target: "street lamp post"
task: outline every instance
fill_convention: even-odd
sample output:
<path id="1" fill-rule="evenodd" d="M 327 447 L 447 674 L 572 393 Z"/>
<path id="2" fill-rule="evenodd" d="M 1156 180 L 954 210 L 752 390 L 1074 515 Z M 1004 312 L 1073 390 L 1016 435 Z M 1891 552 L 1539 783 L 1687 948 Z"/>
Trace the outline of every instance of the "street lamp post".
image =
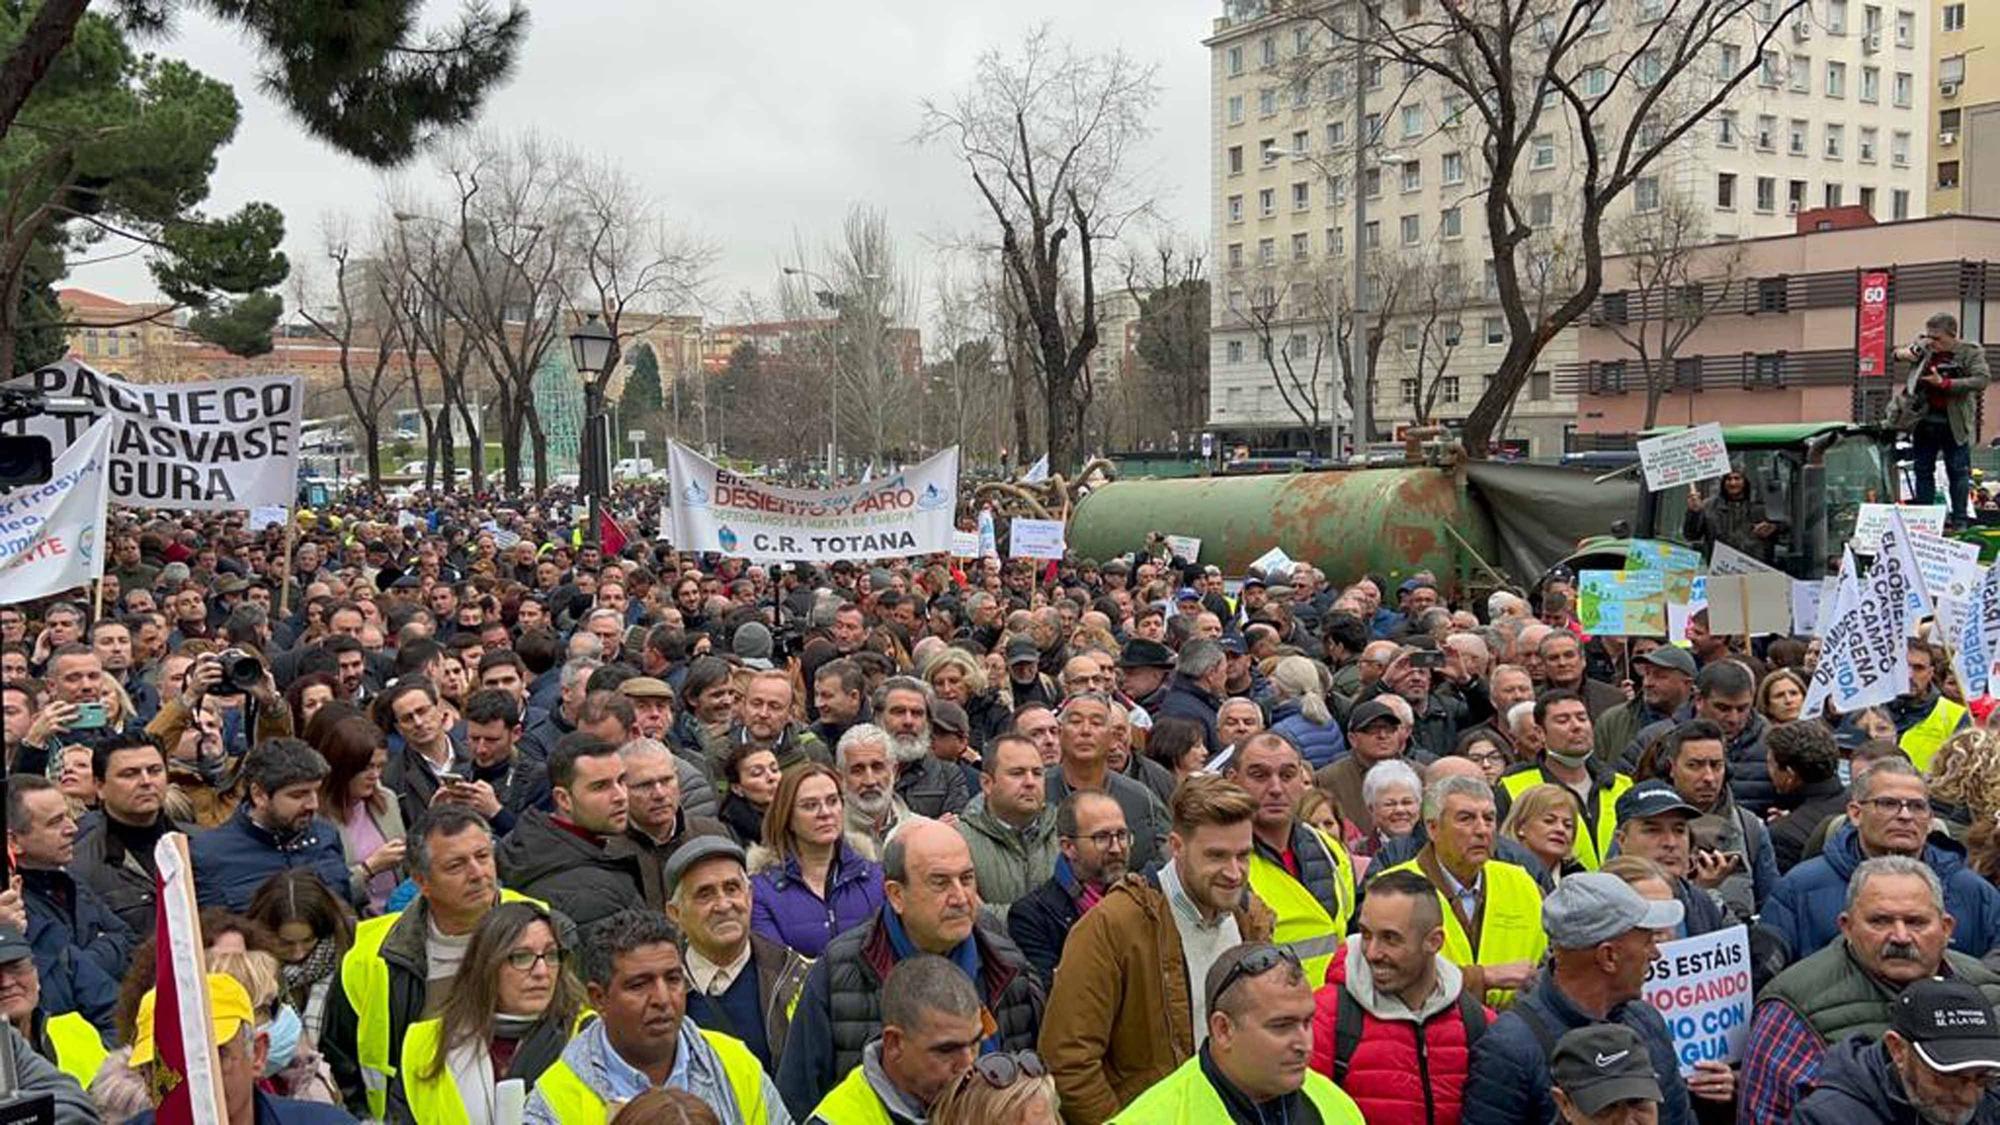
<path id="1" fill-rule="evenodd" d="M 837 452 L 838 448 L 840 385 L 839 359 L 836 353 L 830 386 L 829 437 L 827 456 L 827 473 L 830 481 L 837 476 Z M 800 267 L 782 267 L 782 273 L 786 276 L 802 277 L 826 287 L 814 294 L 820 303 L 838 317 L 840 300 L 831 283 L 816 272 Z"/>
<path id="2" fill-rule="evenodd" d="M 590 314 L 569 336 L 574 366 L 585 379 L 586 405 L 585 430 L 581 450 L 580 481 L 587 497 L 588 513 L 583 542 L 586 547 L 601 547 L 601 532 L 603 496 L 609 485 L 608 441 L 604 378 L 609 368 L 615 338 L 596 314 Z"/>

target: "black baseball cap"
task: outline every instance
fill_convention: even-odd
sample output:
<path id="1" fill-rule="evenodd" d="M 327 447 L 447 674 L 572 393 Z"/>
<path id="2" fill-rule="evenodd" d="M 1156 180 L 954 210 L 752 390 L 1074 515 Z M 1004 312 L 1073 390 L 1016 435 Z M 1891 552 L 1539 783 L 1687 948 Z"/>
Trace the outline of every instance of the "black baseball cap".
<path id="1" fill-rule="evenodd" d="M 1594 1023 L 1568 1031 L 1557 1043 L 1549 1064 L 1553 1085 L 1560 1088 L 1581 1113 L 1592 1117 L 1619 1103 L 1636 1100 L 1663 1102 L 1664 1098 L 1645 1045 L 1634 1030 L 1620 1023 Z"/>
<path id="2" fill-rule="evenodd" d="M 1356 705 L 1350 713 L 1347 727 L 1349 731 L 1362 730 L 1386 717 L 1400 727 L 1402 723 L 1402 718 L 1399 712 L 1381 700 L 1372 698 Z"/>
<path id="3" fill-rule="evenodd" d="M 1648 818 L 1674 812 L 1682 812 L 1691 818 L 1701 816 L 1702 812 L 1684 799 L 1668 782 L 1657 780 L 1650 780 L 1631 787 L 1616 800 L 1615 815 L 1618 822 Z"/>
<path id="4" fill-rule="evenodd" d="M 1118 666 L 1122 668 L 1172 668 L 1176 664 L 1174 653 L 1165 644 L 1144 638 L 1132 638 L 1126 642 L 1119 657 Z"/>
<path id="5" fill-rule="evenodd" d="M 1978 988 L 1964 981 L 1933 978 L 1908 985 L 1893 1001 L 1890 1027 L 1911 1044 L 1925 1065 L 1935 1072 L 1950 1073 L 1979 1068 L 2000 1069 L 2000 1019 Z"/>

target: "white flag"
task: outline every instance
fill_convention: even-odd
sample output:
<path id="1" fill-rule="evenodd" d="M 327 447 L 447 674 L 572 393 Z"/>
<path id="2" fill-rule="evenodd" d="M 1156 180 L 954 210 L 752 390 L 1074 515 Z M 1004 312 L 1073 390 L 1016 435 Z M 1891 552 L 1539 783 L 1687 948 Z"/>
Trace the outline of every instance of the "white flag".
<path id="1" fill-rule="evenodd" d="M 108 416 L 91 425 L 54 463 L 51 479 L 43 484 L 19 487 L 0 499 L 0 576 L 0 603 L 24 602 L 86 585 L 102 576 L 105 558 L 103 528 L 109 493 L 110 442 L 119 420 Z"/>
<path id="2" fill-rule="evenodd" d="M 981 508 L 978 518 L 979 558 L 998 558 L 997 537 L 994 516 L 990 507 Z"/>
<path id="3" fill-rule="evenodd" d="M 1986 569 L 1970 600 L 1957 608 L 1952 633 L 1952 659 L 1967 699 L 1975 698 L 1989 693 L 1996 645 L 2000 645 L 2000 564 Z"/>
<path id="4" fill-rule="evenodd" d="M 1021 483 L 1038 484 L 1047 481 L 1049 474 L 1049 457 L 1046 452 L 1032 465 L 1028 469 L 1021 478 Z"/>
<path id="5" fill-rule="evenodd" d="M 1857 589 L 1842 581 L 1835 620 L 1822 638 L 1822 651 L 1806 701 L 1806 714 L 1817 714 L 1822 703 L 1831 702 L 1836 712 L 1845 715 L 1866 707 L 1886 703 L 1908 690 L 1907 629 L 1911 587 L 1919 582 L 1907 550 L 1908 530 L 1894 517 L 1873 564 Z"/>

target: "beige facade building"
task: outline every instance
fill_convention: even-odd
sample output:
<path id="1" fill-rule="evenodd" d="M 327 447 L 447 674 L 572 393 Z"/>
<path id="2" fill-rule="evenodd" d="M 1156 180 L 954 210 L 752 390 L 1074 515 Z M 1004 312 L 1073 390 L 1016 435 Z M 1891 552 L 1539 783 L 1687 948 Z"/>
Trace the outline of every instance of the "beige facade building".
<path id="1" fill-rule="evenodd" d="M 1931 0 L 1934 66 L 1929 84 L 1934 97 L 1932 174 L 1929 187 L 1929 210 L 1934 214 L 2000 214 L 2000 5 L 1988 0 Z"/>
<path id="2" fill-rule="evenodd" d="M 1447 424 L 1468 414 L 1506 350 L 1506 326 L 1497 304 L 1482 210 L 1482 162 L 1476 116 L 1434 77 L 1378 65 L 1356 84 L 1346 54 L 1317 23 L 1271 15 L 1262 0 L 1234 0 L 1214 22 L 1211 37 L 1213 303 L 1210 423 L 1228 439 L 1267 447 L 1304 445 L 1304 428 L 1285 400 L 1310 384 L 1330 409 L 1345 371 L 1340 343 L 1326 340 L 1351 290 L 1357 87 L 1375 139 L 1360 183 L 1369 216 L 1361 238 L 1372 258 L 1363 309 L 1394 301 L 1383 328 L 1373 403 L 1378 441 L 1420 413 Z M 1754 75 L 1620 198 L 1606 222 L 1607 241 L 1630 216 L 1686 205 L 1700 215 L 1704 239 L 1746 239 L 1792 232 L 1801 210 L 1858 204 L 1883 221 L 1924 215 L 1930 151 L 1931 0 L 1811 0 L 1810 8 L 1778 28 Z M 1567 268 L 1578 179 L 1576 124 L 1552 111 L 1548 132 L 1535 137 L 1515 190 L 1524 218 L 1539 231 L 1529 250 L 1557 274 Z M 1577 407 L 1555 373 L 1578 362 L 1573 329 L 1545 349 L 1502 434 L 1540 457 L 1560 452 Z M 1663 0 L 1618 0 L 1577 51 L 1579 88 L 1586 93 L 1630 55 L 1647 20 L 1669 7 Z M 1753 61 L 1761 34 L 1786 4 L 1762 0 L 1678 87 L 1692 100 Z M 1280 387 L 1266 355 L 1292 359 L 1292 386 Z M 1300 59 L 1331 55 L 1309 83 L 1296 82 Z M 1421 14 L 1424 4 L 1382 7 Z"/>

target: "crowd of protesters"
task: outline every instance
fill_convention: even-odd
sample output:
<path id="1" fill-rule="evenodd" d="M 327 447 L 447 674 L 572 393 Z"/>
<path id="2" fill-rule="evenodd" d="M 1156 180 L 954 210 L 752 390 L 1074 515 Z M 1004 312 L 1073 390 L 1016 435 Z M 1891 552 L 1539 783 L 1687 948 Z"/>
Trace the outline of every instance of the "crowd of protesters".
<path id="1" fill-rule="evenodd" d="M 170 831 L 189 835 L 229 1122 L 647 1122 L 1091 1125 L 1098 1123 L 2000 1122 L 2000 747 L 1987 700 L 1964 700 L 1942 649 L 1911 639 L 1909 694 L 1854 716 L 1801 715 L 1816 648 L 1803 639 L 1719 637 L 1696 615 L 1684 644 L 1585 634 L 1561 572 L 1534 590 L 1463 592 L 1429 574 L 1224 573 L 1146 548 L 1120 558 L 1043 563 L 934 557 L 776 566 L 679 553 L 638 526 L 585 542 L 562 505 L 418 499 L 337 503 L 252 532 L 240 515 L 114 513 L 103 588 L 0 609 L 11 884 L 0 895 L 0 1003 L 25 1089 L 53 1092 L 58 1122 L 145 1120 L 171 1084 L 153 1043 L 157 843 Z M 1659 942 L 1747 925 L 1757 999 L 1741 1062 L 1689 1062 L 1641 991 Z"/>

